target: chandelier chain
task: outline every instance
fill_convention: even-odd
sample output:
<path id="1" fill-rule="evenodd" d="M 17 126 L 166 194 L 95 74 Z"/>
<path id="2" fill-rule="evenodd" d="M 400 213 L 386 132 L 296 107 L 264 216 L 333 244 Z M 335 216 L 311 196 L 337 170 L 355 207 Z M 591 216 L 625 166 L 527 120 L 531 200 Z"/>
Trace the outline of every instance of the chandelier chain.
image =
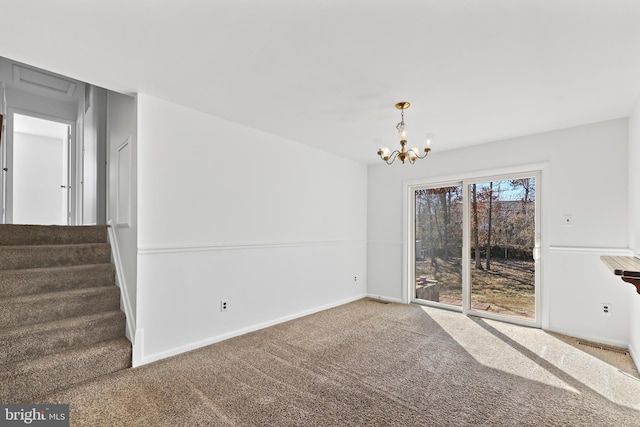
<path id="1" fill-rule="evenodd" d="M 401 109 L 401 122 L 397 124 L 396 129 L 400 132 L 403 130 L 404 126 L 404 109 Z"/>

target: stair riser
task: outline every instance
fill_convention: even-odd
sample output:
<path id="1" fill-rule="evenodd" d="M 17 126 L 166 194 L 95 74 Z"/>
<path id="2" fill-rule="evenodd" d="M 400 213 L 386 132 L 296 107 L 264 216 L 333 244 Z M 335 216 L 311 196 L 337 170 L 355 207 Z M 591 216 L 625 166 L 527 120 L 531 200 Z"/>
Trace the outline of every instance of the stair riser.
<path id="1" fill-rule="evenodd" d="M 93 314 L 101 312 L 119 309 L 119 301 L 120 297 L 119 290 L 115 285 L 103 288 L 89 289 L 90 293 L 76 293 L 70 296 L 65 293 L 53 293 L 26 299 L 20 297 L 0 301 L 0 322 L 5 328 L 21 326 L 44 322 L 57 321 L 62 319 Z"/>
<path id="2" fill-rule="evenodd" d="M 110 263 L 110 247 L 107 243 L 103 244 L 44 246 L 0 246 L 0 270 L 15 270 L 20 269 L 75 265 Z"/>
<path id="3" fill-rule="evenodd" d="M 56 390 L 68 387 L 78 383 L 130 367 L 131 353 L 131 347 L 126 339 L 119 339 L 110 341 L 93 346 L 43 357 L 34 362 L 21 362 L 7 365 L 7 369 L 0 371 L 0 401 L 4 403 L 42 403 L 37 401 L 38 397 Z"/>
<path id="4" fill-rule="evenodd" d="M 115 267 L 111 264 L 97 264 L 99 265 L 78 266 L 63 268 L 53 268 L 10 270 L 0 270 L 0 294 L 3 298 L 44 293 L 111 285 L 115 284 Z"/>
<path id="5" fill-rule="evenodd" d="M 42 245 L 65 244 L 107 243 L 107 226 L 52 226 L 30 225 L 19 225 L 7 224 L 5 225 L 0 225 L 0 245 Z"/>
<path id="6" fill-rule="evenodd" d="M 0 365 L 39 357 L 77 347 L 81 347 L 116 338 L 121 337 L 125 330 L 125 315 L 118 310 L 101 315 L 67 321 L 41 324 L 7 330 L 0 331 Z"/>

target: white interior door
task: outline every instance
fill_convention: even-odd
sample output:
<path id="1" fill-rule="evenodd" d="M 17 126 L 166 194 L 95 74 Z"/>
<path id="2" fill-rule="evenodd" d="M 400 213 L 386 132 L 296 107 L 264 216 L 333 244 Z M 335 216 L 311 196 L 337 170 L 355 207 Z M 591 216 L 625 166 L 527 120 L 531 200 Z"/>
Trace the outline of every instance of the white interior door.
<path id="1" fill-rule="evenodd" d="M 7 223 L 27 224 L 67 225 L 69 220 L 69 144 L 71 132 L 69 124 L 54 121 L 22 114 L 12 113 L 12 137 L 9 142 L 8 170 L 7 207 L 6 217 Z"/>

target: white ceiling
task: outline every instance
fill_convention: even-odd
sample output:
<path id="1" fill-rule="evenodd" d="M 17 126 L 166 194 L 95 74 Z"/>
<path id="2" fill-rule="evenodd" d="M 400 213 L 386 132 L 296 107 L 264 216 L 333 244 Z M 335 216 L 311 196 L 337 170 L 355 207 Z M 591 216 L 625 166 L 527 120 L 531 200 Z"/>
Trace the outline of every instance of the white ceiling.
<path id="1" fill-rule="evenodd" d="M 517 136 L 627 116 L 640 96 L 640 0 L 149 0 L 121 0 L 99 1 L 73 0 L 1 0 L 0 55 L 113 90 L 129 93 L 142 92 L 365 163 L 378 163 L 373 138 L 379 135 L 392 145 L 397 144 L 394 131 L 400 115 L 393 104 L 407 99 L 412 105 L 405 115 L 410 143 L 426 132 L 435 133 L 434 152 Z"/>

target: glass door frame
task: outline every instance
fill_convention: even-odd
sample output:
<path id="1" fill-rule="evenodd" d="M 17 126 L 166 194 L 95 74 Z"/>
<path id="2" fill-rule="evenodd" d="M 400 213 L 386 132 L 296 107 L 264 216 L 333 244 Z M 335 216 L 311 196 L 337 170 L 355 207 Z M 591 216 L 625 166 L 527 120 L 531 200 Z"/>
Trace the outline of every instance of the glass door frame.
<path id="1" fill-rule="evenodd" d="M 406 302 L 436 307 L 460 312 L 464 314 L 538 328 L 542 327 L 543 306 L 542 281 L 542 232 L 541 228 L 542 202 L 542 176 L 546 165 L 531 165 L 530 167 L 470 174 L 455 178 L 426 179 L 408 182 L 404 183 L 405 242 L 404 247 L 405 282 Z M 471 307 L 471 262 L 470 249 L 471 228 L 470 217 L 471 211 L 469 185 L 475 183 L 497 181 L 523 178 L 532 177 L 536 179 L 535 210 L 535 239 L 533 253 L 535 264 L 535 319 L 533 320 L 474 310 Z M 461 185 L 463 209 L 462 222 L 462 307 L 433 301 L 417 299 L 415 293 L 415 285 L 416 281 L 415 272 L 415 190 Z"/>

